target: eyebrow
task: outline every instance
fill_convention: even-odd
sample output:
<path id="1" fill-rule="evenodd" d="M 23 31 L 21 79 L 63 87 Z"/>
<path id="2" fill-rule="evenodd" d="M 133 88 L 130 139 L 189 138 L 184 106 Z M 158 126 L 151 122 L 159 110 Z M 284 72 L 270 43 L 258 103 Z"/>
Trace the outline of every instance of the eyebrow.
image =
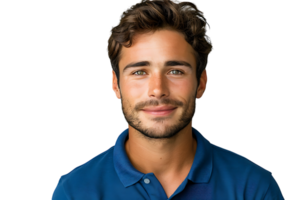
<path id="1" fill-rule="evenodd" d="M 176 60 L 171 60 L 173 61 L 169 61 L 165 62 L 164 66 L 166 67 L 169 66 L 184 66 L 189 68 L 192 69 L 191 63 L 190 65 L 188 62 Z M 123 70 L 124 73 L 126 69 L 137 67 L 150 66 L 150 62 L 146 61 L 141 61 L 139 62 L 131 63 L 126 66 Z"/>

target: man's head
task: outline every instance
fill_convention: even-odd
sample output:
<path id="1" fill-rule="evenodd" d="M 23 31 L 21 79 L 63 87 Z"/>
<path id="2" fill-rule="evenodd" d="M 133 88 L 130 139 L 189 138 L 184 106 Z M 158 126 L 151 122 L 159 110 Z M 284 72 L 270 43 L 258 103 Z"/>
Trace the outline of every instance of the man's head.
<path id="1" fill-rule="evenodd" d="M 195 97 L 200 98 L 205 90 L 206 82 L 206 73 L 205 69 L 208 55 L 212 47 L 205 34 L 206 21 L 202 14 L 194 4 L 185 2 L 176 4 L 168 0 L 162 1 L 144 1 L 133 6 L 123 14 L 119 25 L 113 28 L 108 47 L 109 55 L 113 69 L 113 88 L 118 98 L 122 99 L 122 109 L 125 117 L 129 125 L 148 137 L 155 138 L 170 138 L 190 123 L 195 111 Z M 147 110 L 157 109 L 166 110 L 173 109 L 172 111 L 156 112 Z"/>
<path id="2" fill-rule="evenodd" d="M 119 62 L 121 55 L 121 51 L 123 47 L 130 47 L 133 39 L 136 34 L 149 32 L 167 28 L 180 32 L 184 35 L 186 41 L 192 46 L 195 51 L 195 55 L 197 62 L 197 66 L 196 77 L 199 85 L 199 79 L 202 72 L 205 68 L 207 64 L 207 58 L 212 48 L 212 46 L 206 34 L 206 27 L 207 23 L 202 12 L 198 10 L 194 4 L 189 2 L 182 2 L 177 4 L 169 0 L 155 0 L 157 1 L 142 0 L 141 2 L 133 6 L 122 14 L 120 22 L 117 26 L 112 29 L 112 33 L 108 42 L 108 47 L 109 57 L 111 61 L 112 67 L 117 76 L 119 85 L 120 72 L 119 69 Z"/>

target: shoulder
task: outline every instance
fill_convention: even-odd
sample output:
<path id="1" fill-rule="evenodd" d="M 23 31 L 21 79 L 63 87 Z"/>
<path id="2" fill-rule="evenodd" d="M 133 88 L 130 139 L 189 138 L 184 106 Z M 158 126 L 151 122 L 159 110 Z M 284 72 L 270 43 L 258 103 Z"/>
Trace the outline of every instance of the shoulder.
<path id="1" fill-rule="evenodd" d="M 231 188 L 247 197 L 246 199 L 250 199 L 254 198 L 258 196 L 263 199 L 268 199 L 267 196 L 272 195 L 278 196 L 278 199 L 283 199 L 279 188 L 277 184 L 270 171 L 267 170 L 257 164 L 242 156 L 238 154 L 228 150 L 222 148 L 212 144 L 213 160 L 213 177 L 216 177 L 226 184 L 228 188 Z"/>
<path id="2" fill-rule="evenodd" d="M 71 171 L 67 174 L 63 176 L 62 175 L 62 179 L 69 179 L 73 177 L 79 178 L 80 177 L 94 176 L 96 172 L 100 172 L 104 170 L 110 169 L 113 164 L 113 151 L 114 147 L 111 147 L 111 148 L 93 158 L 87 162 L 77 167 Z"/>
<path id="3" fill-rule="evenodd" d="M 58 200 L 72 198 L 67 195 L 71 194 L 79 197 L 86 194 L 83 193 L 94 193 L 100 188 L 104 188 L 100 186 L 102 186 L 108 178 L 114 178 L 116 175 L 115 169 L 113 163 L 113 153 L 114 147 L 111 148 L 95 157 L 87 162 L 77 167 L 71 171 L 67 174 L 66 174 L 61 177 L 53 195 L 53 200 Z"/>
<path id="4" fill-rule="evenodd" d="M 263 178 L 269 178 L 272 172 L 264 167 L 255 162 L 248 157 L 244 155 L 229 149 L 217 145 L 211 144 L 212 146 L 213 152 L 213 156 L 214 168 L 218 170 L 222 170 L 233 175 L 235 174 L 241 176 L 253 176 L 256 178 L 262 177 Z"/>

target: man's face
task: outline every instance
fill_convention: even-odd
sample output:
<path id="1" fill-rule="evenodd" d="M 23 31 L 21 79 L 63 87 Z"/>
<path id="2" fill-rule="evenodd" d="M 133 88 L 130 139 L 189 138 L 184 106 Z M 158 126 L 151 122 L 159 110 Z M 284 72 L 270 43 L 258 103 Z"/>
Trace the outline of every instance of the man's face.
<path id="1" fill-rule="evenodd" d="M 205 90 L 206 80 L 206 72 L 202 73 L 199 86 L 197 89 L 196 70 L 196 61 L 193 48 L 185 41 L 184 37 L 181 33 L 170 30 L 158 30 L 160 31 L 136 35 L 133 40 L 132 46 L 128 48 L 122 48 L 119 64 L 120 76 L 120 89 L 118 89 L 116 76 L 113 71 L 113 88 L 118 98 L 121 98 L 123 112 L 130 128 L 132 127 L 144 135 L 151 138 L 169 138 L 173 136 L 188 125 L 191 121 L 195 111 L 195 97 L 200 98 Z"/>

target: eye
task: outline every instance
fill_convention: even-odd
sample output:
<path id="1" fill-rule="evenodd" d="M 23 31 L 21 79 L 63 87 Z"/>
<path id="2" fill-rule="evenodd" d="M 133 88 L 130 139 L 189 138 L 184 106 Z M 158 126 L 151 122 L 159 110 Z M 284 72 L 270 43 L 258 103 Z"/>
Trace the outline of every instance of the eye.
<path id="1" fill-rule="evenodd" d="M 139 72 L 145 72 L 143 70 L 139 70 L 132 73 L 134 75 L 141 76 L 135 73 Z"/>
<path id="2" fill-rule="evenodd" d="M 178 75 L 182 75 L 184 73 L 182 71 L 174 69 L 175 70 L 171 70 L 171 73 L 173 71 L 177 71 L 181 73 L 182 74 L 178 74 Z"/>
<path id="3" fill-rule="evenodd" d="M 135 73 L 139 72 L 146 72 L 142 70 L 139 70 L 134 72 L 131 74 L 138 76 L 142 76 Z M 180 74 L 174 74 L 176 75 L 180 75 L 184 74 L 182 71 L 173 69 L 174 70 L 172 70 L 169 72 L 176 71 L 182 73 Z"/>

